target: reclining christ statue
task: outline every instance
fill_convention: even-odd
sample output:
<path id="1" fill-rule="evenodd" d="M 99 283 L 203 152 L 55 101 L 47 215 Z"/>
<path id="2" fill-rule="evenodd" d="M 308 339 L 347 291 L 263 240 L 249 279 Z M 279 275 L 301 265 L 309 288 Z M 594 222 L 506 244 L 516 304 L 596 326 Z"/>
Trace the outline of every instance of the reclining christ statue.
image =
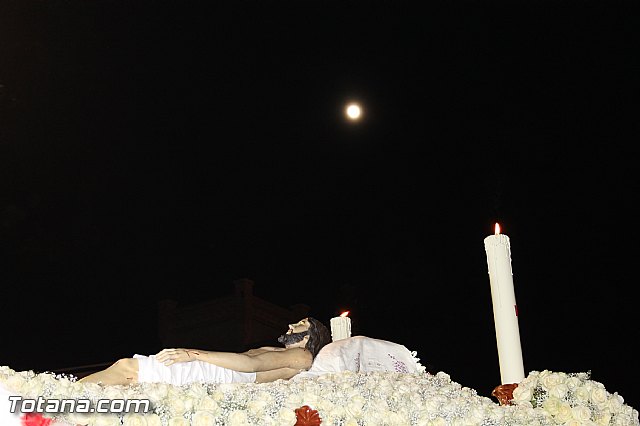
<path id="1" fill-rule="evenodd" d="M 581 424 L 595 424 L 603 419 L 609 424 L 619 426 L 640 426 L 637 409 L 625 404 L 621 395 L 607 393 L 601 383 L 590 381 L 588 373 L 569 374 L 549 371 L 533 372 L 504 399 L 497 395 L 500 405 L 455 382 L 445 372 L 427 373 L 414 352 L 399 344 L 363 336 L 355 336 L 330 342 L 330 333 L 323 324 L 312 318 L 305 318 L 290 327 L 278 340 L 284 347 L 265 347 L 241 353 L 213 352 L 194 349 L 165 349 L 153 356 L 139 356 L 118 361 L 106 369 L 82 378 L 80 382 L 46 372 L 36 374 L 32 371 L 17 372 L 6 366 L 0 366 L 0 425 L 43 424 L 52 417 L 61 426 L 111 424 L 172 424 L 175 418 L 181 424 L 265 424 L 292 425 L 313 420 L 312 424 L 362 424 L 372 421 L 398 425 L 442 423 L 471 424 L 525 424 L 566 425 L 566 418 L 558 415 L 558 399 L 553 393 L 570 385 L 588 392 L 584 398 L 572 397 L 572 402 L 562 401 L 569 416 L 579 416 Z M 89 408 L 101 402 L 147 401 L 152 410 L 138 413 L 120 410 L 101 412 L 73 410 L 35 410 L 36 402 L 47 401 L 54 394 L 52 401 L 89 402 Z M 31 403 L 31 411 L 11 407 Z M 594 394 L 599 402 L 593 403 Z M 223 383 L 239 383 L 230 386 Z"/>
<path id="2" fill-rule="evenodd" d="M 136 355 L 132 358 L 120 359 L 107 368 L 84 377 L 78 381 L 111 385 L 128 385 L 134 383 L 167 383 L 175 385 L 182 385 L 197 382 L 206 383 L 210 382 L 221 383 L 261 383 L 270 382 L 280 379 L 289 379 L 297 374 L 310 368 L 314 359 L 322 347 L 331 342 L 331 334 L 323 323 L 312 317 L 307 317 L 294 324 L 290 324 L 287 332 L 277 339 L 285 347 L 263 347 L 240 353 L 207 351 L 196 349 L 164 349 L 155 355 L 147 356 Z"/>

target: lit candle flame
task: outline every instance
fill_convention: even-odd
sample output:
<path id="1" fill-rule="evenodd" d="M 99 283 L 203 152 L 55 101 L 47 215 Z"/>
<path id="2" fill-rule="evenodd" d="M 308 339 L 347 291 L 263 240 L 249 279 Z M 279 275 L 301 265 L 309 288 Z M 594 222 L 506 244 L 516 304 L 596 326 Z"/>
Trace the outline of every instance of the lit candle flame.
<path id="1" fill-rule="evenodd" d="M 500 227 L 499 223 L 496 223 L 495 226 L 495 235 L 499 235 L 500 233 Z"/>
<path id="2" fill-rule="evenodd" d="M 347 311 L 343 312 L 340 316 L 341 317 L 347 317 L 349 313 L 349 311 Z"/>

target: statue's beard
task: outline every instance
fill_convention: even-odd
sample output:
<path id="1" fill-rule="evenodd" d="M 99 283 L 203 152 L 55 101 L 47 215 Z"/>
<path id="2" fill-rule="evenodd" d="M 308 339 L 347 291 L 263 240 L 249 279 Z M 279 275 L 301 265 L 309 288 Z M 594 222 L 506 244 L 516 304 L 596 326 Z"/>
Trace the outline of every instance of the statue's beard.
<path id="1" fill-rule="evenodd" d="M 285 334 L 281 335 L 278 339 L 278 342 L 286 346 L 298 343 L 303 340 L 303 338 L 309 334 L 308 329 L 307 331 L 296 333 Z"/>

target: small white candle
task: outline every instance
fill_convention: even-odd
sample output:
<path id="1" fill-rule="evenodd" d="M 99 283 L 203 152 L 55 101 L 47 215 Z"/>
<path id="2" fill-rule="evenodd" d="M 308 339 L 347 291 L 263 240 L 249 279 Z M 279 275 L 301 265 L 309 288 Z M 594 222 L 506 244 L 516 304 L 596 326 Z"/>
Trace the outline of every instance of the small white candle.
<path id="1" fill-rule="evenodd" d="M 347 316 L 349 312 L 348 310 L 337 317 L 331 318 L 330 322 L 332 337 L 332 341 L 336 341 L 351 337 L 351 319 Z"/>
<path id="2" fill-rule="evenodd" d="M 500 233 L 500 227 L 496 222 L 495 234 L 485 238 L 484 242 L 487 259 L 490 282 L 500 370 L 502 384 L 509 384 L 520 383 L 524 378 L 524 371 L 521 346 L 518 323 L 518 314 L 513 283 L 511 263 L 510 241 L 508 236 Z"/>

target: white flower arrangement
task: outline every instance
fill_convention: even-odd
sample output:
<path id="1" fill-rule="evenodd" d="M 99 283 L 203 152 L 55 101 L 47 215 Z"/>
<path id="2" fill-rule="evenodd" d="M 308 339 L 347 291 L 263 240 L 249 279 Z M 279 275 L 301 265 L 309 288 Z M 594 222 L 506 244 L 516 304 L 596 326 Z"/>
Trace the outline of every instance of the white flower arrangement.
<path id="1" fill-rule="evenodd" d="M 147 399 L 151 401 L 152 410 L 146 413 L 112 414 L 87 414 L 59 413 L 54 418 L 60 422 L 101 426 L 158 426 L 263 425 L 267 426 L 296 425 L 296 409 L 305 405 L 317 410 L 323 425 L 346 426 L 375 426 L 390 425 L 433 426 L 564 425 L 639 425 L 638 411 L 627 405 L 617 393 L 609 394 L 601 383 L 590 380 L 588 373 L 570 374 L 545 371 L 531 373 L 514 391 L 512 405 L 503 406 L 486 397 L 479 396 L 475 390 L 461 386 L 441 371 L 435 375 L 425 373 L 371 372 L 364 373 L 345 372 L 287 381 L 281 380 L 272 383 L 196 384 L 177 386 L 145 383 L 128 386 L 107 386 L 77 382 L 74 377 L 58 376 L 51 373 L 16 372 L 6 367 L 0 367 L 0 384 L 26 398 L 88 399 L 95 401 L 108 398 Z"/>
<path id="2" fill-rule="evenodd" d="M 638 412 L 624 403 L 624 399 L 616 393 L 611 394 L 607 392 L 603 384 L 596 381 L 590 380 L 590 372 L 573 373 L 553 372 L 546 370 L 541 372 L 533 371 L 518 386 L 513 393 L 513 403 L 520 406 L 542 410 L 552 418 L 556 424 L 572 426 L 638 425 Z"/>

